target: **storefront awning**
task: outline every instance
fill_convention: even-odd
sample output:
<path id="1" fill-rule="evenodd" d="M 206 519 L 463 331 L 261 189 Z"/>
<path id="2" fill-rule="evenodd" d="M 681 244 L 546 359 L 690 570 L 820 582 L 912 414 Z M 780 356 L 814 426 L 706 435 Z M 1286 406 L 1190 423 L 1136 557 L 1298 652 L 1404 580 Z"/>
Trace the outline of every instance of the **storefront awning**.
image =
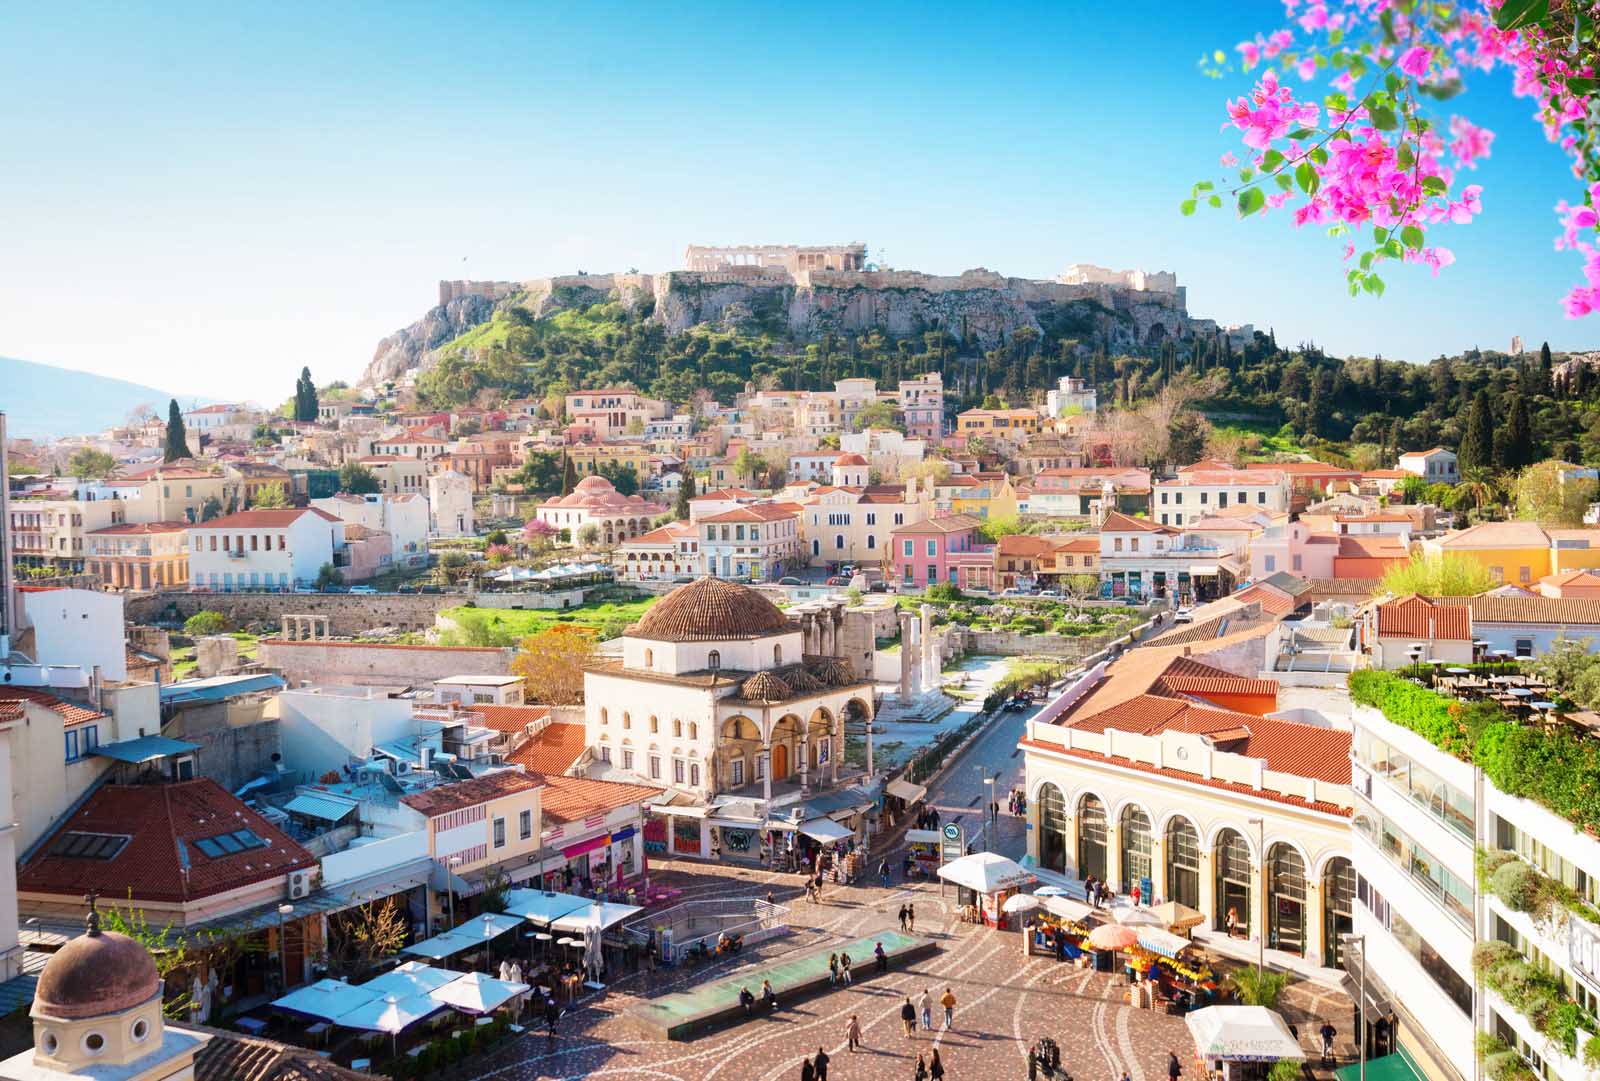
<path id="1" fill-rule="evenodd" d="M 820 818 L 804 822 L 799 827 L 799 832 L 821 843 L 832 843 L 852 837 L 853 833 L 830 819 Z"/>
<path id="2" fill-rule="evenodd" d="M 905 839 L 908 843 L 921 844 L 939 844 L 941 840 L 941 835 L 938 830 L 910 829 L 905 833 Z"/>
<path id="3" fill-rule="evenodd" d="M 303 793 L 291 800 L 283 809 L 292 814 L 299 814 L 333 823 L 337 823 L 355 811 L 359 805 L 355 802 L 330 796 L 308 793 Z"/>
<path id="4" fill-rule="evenodd" d="M 1193 577 L 1207 577 L 1216 576 L 1219 572 L 1219 565 L 1215 563 L 1198 563 L 1189 565 L 1189 574 Z"/>
<path id="5" fill-rule="evenodd" d="M 914 803 L 925 799 L 927 794 L 927 787 L 920 785 L 914 784 L 902 778 L 897 778 L 888 782 L 885 789 L 888 794 L 909 803 Z"/>
<path id="6" fill-rule="evenodd" d="M 1084 903 L 1062 896 L 1046 896 L 1040 898 L 1044 910 L 1057 918 L 1074 922 L 1081 922 L 1096 914 L 1096 910 Z"/>
<path id="7" fill-rule="evenodd" d="M 1235 1005 L 1214 1005 L 1189 1013 L 1185 1019 L 1199 1056 L 1204 1059 L 1246 1062 L 1273 1062 L 1284 1059 L 1302 1061 L 1306 1055 L 1280 1014 L 1261 1006 Z"/>
<path id="8" fill-rule="evenodd" d="M 1402 1049 L 1395 1053 L 1368 1060 L 1365 1065 L 1365 1078 L 1369 1081 L 1426 1081 L 1425 1075 Z M 1353 1063 L 1335 1070 L 1335 1077 L 1340 1081 L 1359 1081 L 1362 1076 L 1361 1063 Z"/>

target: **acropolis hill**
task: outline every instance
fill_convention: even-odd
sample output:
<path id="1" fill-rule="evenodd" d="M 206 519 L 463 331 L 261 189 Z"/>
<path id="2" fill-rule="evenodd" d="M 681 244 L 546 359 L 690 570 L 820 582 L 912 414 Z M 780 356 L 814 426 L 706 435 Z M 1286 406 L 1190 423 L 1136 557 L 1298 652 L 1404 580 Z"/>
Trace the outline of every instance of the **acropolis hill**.
<path id="1" fill-rule="evenodd" d="M 1171 272 L 1117 271 L 1076 263 L 1052 280 L 1009 277 L 980 267 L 955 276 L 868 268 L 864 242 L 838 246 L 687 246 L 683 268 L 657 273 L 579 274 L 517 281 L 440 281 L 438 306 L 416 323 L 382 340 L 361 379 L 365 385 L 386 381 L 427 362 L 427 354 L 489 319 L 499 307 L 520 306 L 539 320 L 563 309 L 616 301 L 631 309 L 648 304 L 649 317 L 674 335 L 701 324 L 737 325 L 760 317 L 779 320 L 797 342 L 815 341 L 828 333 L 852 334 L 876 330 L 895 338 L 941 328 L 979 348 L 989 348 L 1021 327 L 1063 333 L 1119 351 L 1155 346 L 1164 339 L 1212 335 L 1222 329 L 1212 320 L 1191 318 L 1187 311 L 1185 290 Z M 1247 340 L 1251 329 L 1225 328 L 1239 340 Z"/>

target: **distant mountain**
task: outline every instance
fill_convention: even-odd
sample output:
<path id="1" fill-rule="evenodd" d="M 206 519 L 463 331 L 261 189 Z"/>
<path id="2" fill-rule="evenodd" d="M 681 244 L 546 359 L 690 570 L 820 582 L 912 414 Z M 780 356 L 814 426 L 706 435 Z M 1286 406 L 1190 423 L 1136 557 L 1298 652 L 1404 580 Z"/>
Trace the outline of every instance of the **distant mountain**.
<path id="1" fill-rule="evenodd" d="M 134 407 L 146 402 L 163 418 L 173 393 L 128 381 L 0 356 L 0 411 L 6 412 L 7 434 L 14 438 L 46 438 L 98 431 L 123 421 Z M 196 399 L 180 396 L 180 406 L 189 407 Z"/>

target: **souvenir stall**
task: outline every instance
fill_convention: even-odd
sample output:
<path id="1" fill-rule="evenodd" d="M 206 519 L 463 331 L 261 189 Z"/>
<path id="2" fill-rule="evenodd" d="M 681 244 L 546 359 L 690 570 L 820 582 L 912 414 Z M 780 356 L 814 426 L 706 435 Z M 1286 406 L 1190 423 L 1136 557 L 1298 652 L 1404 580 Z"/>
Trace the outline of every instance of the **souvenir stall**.
<path id="1" fill-rule="evenodd" d="M 902 869 L 904 877 L 909 880 L 934 877 L 941 861 L 941 836 L 938 830 L 926 829 L 909 829 L 906 834 L 908 850 Z"/>
<path id="2" fill-rule="evenodd" d="M 1205 1072 L 1220 1068 L 1223 1077 L 1229 1081 L 1264 1081 L 1273 1065 L 1280 1060 L 1304 1062 L 1305 1054 L 1284 1019 L 1274 1011 L 1260 1006 L 1224 1005 L 1195 1010 L 1184 1019 L 1195 1042 L 1197 1060 Z"/>
<path id="3" fill-rule="evenodd" d="M 938 868 L 936 873 L 943 880 L 957 886 L 957 899 L 963 921 L 1004 928 L 1008 925 L 1003 906 L 1008 899 L 1036 881 L 1035 876 L 1012 860 L 992 852 L 978 852 L 951 861 Z"/>
<path id="4" fill-rule="evenodd" d="M 1025 942 L 1028 955 L 1053 956 L 1058 960 L 1086 966 L 1089 961 L 1082 942 L 1100 919 L 1099 914 L 1088 905 L 1060 894 L 1047 894 L 1042 890 L 1033 895 L 1041 903 L 1026 929 Z"/>
<path id="5" fill-rule="evenodd" d="M 1182 1013 L 1207 1006 L 1216 999 L 1218 986 L 1214 971 L 1200 958 L 1200 951 L 1190 939 L 1153 926 L 1143 926 L 1136 929 L 1137 941 L 1128 951 L 1127 968 L 1132 980 L 1129 999 L 1131 1005 L 1146 1008 L 1162 1008 L 1172 1013 Z"/>

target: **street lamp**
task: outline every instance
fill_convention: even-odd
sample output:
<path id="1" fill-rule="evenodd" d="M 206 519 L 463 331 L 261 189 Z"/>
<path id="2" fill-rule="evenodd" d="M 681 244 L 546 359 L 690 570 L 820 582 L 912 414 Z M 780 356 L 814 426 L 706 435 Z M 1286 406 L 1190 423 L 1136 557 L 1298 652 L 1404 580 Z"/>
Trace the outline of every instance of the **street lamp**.
<path id="1" fill-rule="evenodd" d="M 987 801 L 982 811 L 983 831 L 982 838 L 983 850 L 988 851 L 988 834 L 990 827 L 993 804 L 993 787 L 995 778 L 989 777 L 984 766 L 978 765 L 978 770 L 983 778 L 983 782 L 987 787 Z"/>
<path id="2" fill-rule="evenodd" d="M 454 883 L 455 871 L 463 862 L 460 856 L 451 856 L 448 862 L 449 870 L 449 880 L 447 881 L 450 928 L 455 929 L 455 923 L 453 902 L 454 898 Z"/>
<path id="3" fill-rule="evenodd" d="M 278 906 L 279 924 L 279 931 L 278 942 L 280 958 L 280 974 L 284 991 L 288 990 L 287 977 L 287 945 L 285 923 L 287 917 L 294 913 L 294 905 L 283 903 Z"/>
<path id="4" fill-rule="evenodd" d="M 1366 1081 L 1366 1044 L 1367 1040 L 1365 1015 L 1366 1003 L 1366 977 L 1367 965 L 1365 955 L 1365 949 L 1367 938 L 1365 934 L 1347 933 L 1341 936 L 1341 940 L 1347 947 L 1359 943 L 1361 964 L 1358 982 L 1359 986 L 1357 1006 L 1358 1016 L 1358 1028 L 1357 1037 L 1359 1056 L 1359 1081 Z"/>
<path id="5" fill-rule="evenodd" d="M 1258 943 L 1258 977 L 1262 976 L 1264 969 L 1264 956 L 1267 915 L 1268 889 L 1268 872 L 1264 839 L 1264 817 L 1252 817 L 1247 820 L 1248 824 L 1256 826 L 1258 830 L 1258 865 L 1260 873 L 1260 898 L 1262 913 L 1262 925 L 1256 928 Z"/>

